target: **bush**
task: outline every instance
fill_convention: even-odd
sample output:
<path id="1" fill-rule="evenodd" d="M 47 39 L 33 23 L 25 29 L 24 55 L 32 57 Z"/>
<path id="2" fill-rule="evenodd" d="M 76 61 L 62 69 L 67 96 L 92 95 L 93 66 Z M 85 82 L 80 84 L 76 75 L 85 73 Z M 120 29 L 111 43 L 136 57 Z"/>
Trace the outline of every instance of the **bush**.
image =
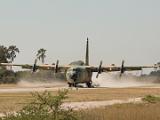
<path id="1" fill-rule="evenodd" d="M 4 117 L 3 120 L 78 120 L 76 113 L 71 109 L 63 109 L 61 106 L 63 102 L 63 100 L 67 98 L 67 96 L 68 90 L 62 90 L 58 92 L 58 95 L 54 96 L 49 92 L 46 91 L 41 94 L 37 92 L 36 92 L 32 94 L 34 98 L 35 98 L 33 102 L 32 102 L 26 106 L 21 110 L 15 114 L 11 114 Z M 2 120 L 2 118 L 0 119 Z"/>
<path id="2" fill-rule="evenodd" d="M 0 84 L 9 83 L 16 83 L 17 82 L 16 73 L 14 73 L 14 71 L 4 69 L 0 69 Z"/>
<path id="3" fill-rule="evenodd" d="M 143 98 L 142 99 L 142 100 L 147 102 L 152 103 L 160 102 L 160 97 L 158 96 L 148 95 Z"/>

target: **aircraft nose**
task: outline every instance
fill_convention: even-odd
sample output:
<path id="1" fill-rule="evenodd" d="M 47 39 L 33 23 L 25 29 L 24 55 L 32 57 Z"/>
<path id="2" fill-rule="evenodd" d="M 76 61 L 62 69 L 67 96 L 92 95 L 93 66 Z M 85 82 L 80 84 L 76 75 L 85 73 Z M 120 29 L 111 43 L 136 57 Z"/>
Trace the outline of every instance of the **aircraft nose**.
<path id="1" fill-rule="evenodd" d="M 75 73 L 71 75 L 71 79 L 76 80 L 77 78 L 77 74 Z"/>

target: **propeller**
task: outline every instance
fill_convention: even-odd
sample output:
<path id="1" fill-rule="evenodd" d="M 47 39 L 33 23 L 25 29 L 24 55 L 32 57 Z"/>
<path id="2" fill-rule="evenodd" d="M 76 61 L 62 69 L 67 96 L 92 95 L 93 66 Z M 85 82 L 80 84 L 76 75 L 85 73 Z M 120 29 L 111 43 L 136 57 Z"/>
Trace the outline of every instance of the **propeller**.
<path id="1" fill-rule="evenodd" d="M 120 78 L 125 71 L 124 64 L 124 62 L 126 61 L 122 60 L 122 64 L 120 70 Z"/>
<path id="2" fill-rule="evenodd" d="M 154 64 L 154 71 L 157 71 L 158 67 L 157 64 Z"/>
<path id="3" fill-rule="evenodd" d="M 102 61 L 100 61 L 100 66 L 99 64 L 98 71 L 96 77 L 97 79 L 100 73 L 101 75 L 102 69 Z"/>
<path id="4" fill-rule="evenodd" d="M 58 71 L 59 60 L 56 61 L 55 73 L 59 72 Z"/>
<path id="5" fill-rule="evenodd" d="M 156 72 L 160 67 L 160 62 L 159 62 L 155 64 L 154 63 L 154 68 Z"/>
<path id="6" fill-rule="evenodd" d="M 34 64 L 32 70 L 32 72 L 36 72 L 37 68 L 36 63 L 37 65 L 37 59 L 35 59 Z"/>

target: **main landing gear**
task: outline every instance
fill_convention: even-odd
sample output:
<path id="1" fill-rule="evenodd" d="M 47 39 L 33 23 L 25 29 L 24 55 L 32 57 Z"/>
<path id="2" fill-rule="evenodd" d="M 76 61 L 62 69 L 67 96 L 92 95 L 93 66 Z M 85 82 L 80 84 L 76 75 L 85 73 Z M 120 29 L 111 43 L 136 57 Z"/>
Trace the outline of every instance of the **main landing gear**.
<path id="1" fill-rule="evenodd" d="M 68 83 L 68 86 L 71 87 L 81 87 L 83 86 L 78 86 L 77 83 Z M 92 85 L 92 81 L 88 82 L 86 82 L 86 86 L 89 88 L 93 88 L 95 86 Z"/>
<path id="2" fill-rule="evenodd" d="M 71 87 L 77 87 L 77 83 L 68 83 L 68 86 Z"/>
<path id="3" fill-rule="evenodd" d="M 91 82 L 87 82 L 86 85 L 88 88 L 92 88 L 93 86 L 92 87 L 92 82 L 90 81 Z"/>

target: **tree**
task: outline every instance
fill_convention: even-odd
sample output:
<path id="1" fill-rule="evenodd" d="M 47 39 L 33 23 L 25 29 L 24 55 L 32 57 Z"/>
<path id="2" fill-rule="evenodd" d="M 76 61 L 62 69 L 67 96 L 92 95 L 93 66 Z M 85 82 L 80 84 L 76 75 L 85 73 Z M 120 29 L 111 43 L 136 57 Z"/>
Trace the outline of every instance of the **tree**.
<path id="1" fill-rule="evenodd" d="M 2 45 L 0 45 L 0 63 L 5 62 L 5 63 L 9 61 L 7 61 L 8 51 L 6 47 Z"/>
<path id="2" fill-rule="evenodd" d="M 43 65 L 44 64 L 44 60 L 46 56 L 45 53 L 46 55 L 46 50 L 42 48 L 40 50 L 39 48 L 37 55 L 36 55 L 38 59 L 42 61 Z"/>
<path id="3" fill-rule="evenodd" d="M 8 53 L 7 58 L 9 61 L 10 62 L 12 63 L 16 57 L 16 53 L 19 53 L 20 52 L 18 48 L 14 45 L 12 45 L 8 47 L 7 52 L 8 52 L 7 55 Z"/>
<path id="4" fill-rule="evenodd" d="M 17 46 L 9 46 L 8 48 L 2 45 L 0 45 L 0 63 L 4 63 L 13 62 L 13 61 L 16 56 L 16 52 L 19 52 L 19 49 L 15 47 Z M 16 73 L 14 71 L 6 69 L 6 66 L 0 66 L 0 84 L 9 83 L 16 83 L 17 81 L 16 77 Z"/>
<path id="5" fill-rule="evenodd" d="M 4 84 L 13 83 L 11 84 L 16 83 L 18 82 L 17 76 L 16 78 L 16 73 L 13 71 L 12 70 L 0 69 L 0 84 Z"/>

